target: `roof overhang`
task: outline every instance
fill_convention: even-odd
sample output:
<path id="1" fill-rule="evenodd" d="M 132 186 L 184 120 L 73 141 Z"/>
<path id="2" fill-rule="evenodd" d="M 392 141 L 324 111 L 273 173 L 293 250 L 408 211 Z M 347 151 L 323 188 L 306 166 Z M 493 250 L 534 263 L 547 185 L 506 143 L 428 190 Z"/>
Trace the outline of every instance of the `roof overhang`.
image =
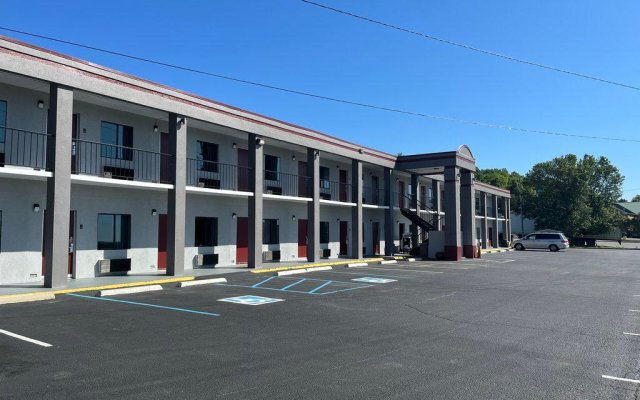
<path id="1" fill-rule="evenodd" d="M 445 168 L 450 167 L 456 167 L 470 171 L 475 172 L 476 168 L 475 159 L 469 147 L 465 145 L 461 145 L 456 151 L 400 156 L 397 157 L 395 168 L 408 171 L 420 175 L 427 175 L 442 174 Z"/>

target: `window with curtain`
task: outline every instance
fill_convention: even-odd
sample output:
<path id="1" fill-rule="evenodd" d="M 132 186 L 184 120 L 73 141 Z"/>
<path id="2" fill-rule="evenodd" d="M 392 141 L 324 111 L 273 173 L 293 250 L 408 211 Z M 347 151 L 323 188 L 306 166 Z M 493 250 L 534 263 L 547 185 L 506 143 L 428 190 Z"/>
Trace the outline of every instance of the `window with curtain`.
<path id="1" fill-rule="evenodd" d="M 131 148 L 133 145 L 133 129 L 132 127 L 104 121 L 101 121 L 101 156 L 105 158 L 109 158 L 133 161 L 133 152 Z"/>
<path id="2" fill-rule="evenodd" d="M 130 248 L 131 226 L 131 216 L 123 214 L 98 214 L 97 227 L 97 250 L 107 250 L 128 249 Z"/>

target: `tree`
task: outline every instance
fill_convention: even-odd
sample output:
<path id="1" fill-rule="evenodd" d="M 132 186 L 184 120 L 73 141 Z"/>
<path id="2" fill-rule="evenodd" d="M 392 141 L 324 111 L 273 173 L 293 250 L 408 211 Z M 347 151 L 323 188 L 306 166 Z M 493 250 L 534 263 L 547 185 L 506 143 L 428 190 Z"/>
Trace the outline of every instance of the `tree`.
<path id="1" fill-rule="evenodd" d="M 544 228 L 561 230 L 570 237 L 574 238 L 586 233 L 605 233 L 618 226 L 621 221 L 620 215 L 611 205 L 622 196 L 621 186 L 624 178 L 606 157 L 597 158 L 587 154 L 580 160 L 574 154 L 570 154 L 537 164 L 526 174 L 523 184 L 528 189 L 523 206 L 524 216 L 536 220 L 536 228 Z"/>
<path id="2" fill-rule="evenodd" d="M 632 198 L 631 202 L 640 202 L 640 194 L 636 195 Z"/>
<path id="3" fill-rule="evenodd" d="M 523 176 L 516 172 L 510 172 L 506 169 L 502 168 L 503 169 L 478 169 L 475 174 L 475 178 L 479 181 L 511 191 L 511 209 L 516 213 L 520 213 L 521 207 L 521 202 L 529 191 L 531 190 L 525 186 L 523 180 Z"/>

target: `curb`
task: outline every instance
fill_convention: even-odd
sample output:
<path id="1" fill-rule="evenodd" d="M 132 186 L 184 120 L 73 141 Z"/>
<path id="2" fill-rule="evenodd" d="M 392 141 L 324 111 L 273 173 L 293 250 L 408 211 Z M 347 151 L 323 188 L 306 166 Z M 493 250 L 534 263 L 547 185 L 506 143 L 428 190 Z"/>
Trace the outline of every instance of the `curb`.
<path id="1" fill-rule="evenodd" d="M 481 254 L 488 254 L 506 252 L 510 252 L 516 250 L 511 248 L 510 248 L 508 249 L 503 249 L 487 250 L 483 250 L 482 249 Z"/>
<path id="2" fill-rule="evenodd" d="M 146 286 L 156 284 L 162 284 L 194 280 L 196 278 L 192 276 L 188 277 L 181 277 L 135 282 L 87 287 L 83 287 L 70 289 L 64 289 L 43 291 L 17 294 L 4 295 L 0 296 L 0 304 L 5 304 L 2 302 L 7 299 L 32 295 L 40 295 L 49 294 L 53 295 L 62 294 L 91 291 L 97 291 L 111 289 L 116 289 L 128 287 Z"/>
<path id="3" fill-rule="evenodd" d="M 131 294 L 163 290 L 163 287 L 159 285 L 149 285 L 147 286 L 140 286 L 134 287 L 122 288 L 103 290 L 99 291 L 96 295 L 96 297 L 102 297 L 119 295 L 126 294 Z"/>
<path id="4" fill-rule="evenodd" d="M 377 263 L 381 265 L 388 264 L 394 264 L 398 262 L 397 260 L 382 260 L 384 261 L 380 261 Z"/>
<path id="5" fill-rule="evenodd" d="M 368 263 L 362 262 L 360 263 L 350 263 L 346 265 L 347 268 L 358 267 L 364 267 L 369 265 Z"/>
<path id="6" fill-rule="evenodd" d="M 264 269 L 251 270 L 251 273 L 258 274 L 279 272 L 284 271 L 295 270 L 308 269 L 317 267 L 338 266 L 344 266 L 350 263 L 367 262 L 375 262 L 385 260 L 379 256 L 378 258 L 373 258 L 357 260 L 348 260 L 332 262 L 319 263 L 293 266 L 289 267 L 280 267 Z"/>
<path id="7" fill-rule="evenodd" d="M 10 297 L 0 297 L 0 305 L 6 304 L 10 304 L 28 302 L 51 300 L 55 299 L 55 294 L 48 292 L 43 293 L 29 293 L 17 295 L 14 295 Z"/>
<path id="8" fill-rule="evenodd" d="M 195 286 L 208 284 L 221 283 L 226 283 L 228 279 L 224 278 L 213 278 L 211 279 L 205 279 L 180 282 L 177 285 L 179 288 Z"/>

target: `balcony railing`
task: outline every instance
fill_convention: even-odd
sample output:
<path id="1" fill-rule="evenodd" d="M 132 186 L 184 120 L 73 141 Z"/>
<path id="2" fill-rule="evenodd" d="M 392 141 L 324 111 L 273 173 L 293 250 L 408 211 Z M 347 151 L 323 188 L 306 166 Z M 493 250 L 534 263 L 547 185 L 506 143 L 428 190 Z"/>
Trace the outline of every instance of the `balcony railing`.
<path id="1" fill-rule="evenodd" d="M 170 164 L 171 155 L 128 147 L 94 142 L 76 139 L 72 143 L 72 173 L 83 174 L 116 179 L 141 181 L 157 183 L 171 183 Z"/>
<path id="2" fill-rule="evenodd" d="M 21 130 L 0 126 L 0 166 L 10 165 L 13 166 L 27 167 L 45 170 L 46 164 L 47 142 L 50 135 L 42 133 Z"/>
<path id="3" fill-rule="evenodd" d="M 249 191 L 249 168 L 241 166 L 187 158 L 187 185 L 213 189 L 219 189 L 237 191 Z"/>
<path id="4" fill-rule="evenodd" d="M 351 196 L 351 184 L 344 183 L 326 180 L 320 180 L 320 199 L 344 202 L 350 202 Z"/>
<path id="5" fill-rule="evenodd" d="M 281 195 L 297 197 L 311 197 L 311 196 L 308 186 L 311 178 L 304 176 L 291 174 L 275 171 L 270 171 L 266 170 L 264 173 L 264 193 L 267 194 Z"/>
<path id="6" fill-rule="evenodd" d="M 386 205 L 384 193 L 384 190 L 371 187 L 363 186 L 363 204 L 371 205 L 382 206 Z"/>

